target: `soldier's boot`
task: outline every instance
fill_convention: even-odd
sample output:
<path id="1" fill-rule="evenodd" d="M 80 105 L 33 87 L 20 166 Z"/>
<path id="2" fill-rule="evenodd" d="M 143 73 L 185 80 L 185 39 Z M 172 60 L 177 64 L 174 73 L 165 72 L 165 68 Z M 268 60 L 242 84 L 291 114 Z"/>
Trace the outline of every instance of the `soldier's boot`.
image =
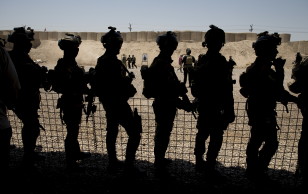
<path id="1" fill-rule="evenodd" d="M 195 158 L 196 162 L 195 166 L 195 170 L 198 172 L 204 172 L 206 163 L 203 158 L 203 155 L 196 155 Z"/>

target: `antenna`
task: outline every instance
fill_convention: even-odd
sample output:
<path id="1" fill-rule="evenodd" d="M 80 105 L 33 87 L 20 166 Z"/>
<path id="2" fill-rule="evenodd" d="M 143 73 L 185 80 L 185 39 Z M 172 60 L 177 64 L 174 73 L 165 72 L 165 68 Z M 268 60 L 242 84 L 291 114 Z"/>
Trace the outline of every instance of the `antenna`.
<path id="1" fill-rule="evenodd" d="M 252 32 L 253 30 L 253 24 L 251 24 L 250 27 L 249 31 Z"/>
<path id="2" fill-rule="evenodd" d="M 132 23 L 129 23 L 129 27 L 128 28 L 130 31 L 130 33 L 132 29 L 131 24 Z"/>

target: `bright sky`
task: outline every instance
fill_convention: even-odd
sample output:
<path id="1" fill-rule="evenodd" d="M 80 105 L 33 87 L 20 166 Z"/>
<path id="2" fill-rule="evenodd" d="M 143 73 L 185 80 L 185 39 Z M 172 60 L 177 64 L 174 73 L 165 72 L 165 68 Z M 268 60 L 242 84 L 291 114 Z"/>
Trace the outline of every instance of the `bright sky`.
<path id="1" fill-rule="evenodd" d="M 185 30 L 196 31 L 207 31 L 211 23 L 221 28 L 226 32 L 248 32 L 252 25 L 253 32 L 258 33 L 266 30 L 270 32 L 287 33 L 291 33 L 291 41 L 308 40 L 308 0 L 108 0 L 29 0 L 1 0 L 0 5 L 1 9 L 0 14 L 0 30 L 12 30 L 14 27 L 29 26 L 38 31 L 42 31 L 46 28 L 47 31 L 90 32 L 108 32 L 108 26 L 113 26 L 122 32 L 129 32 L 129 25 L 131 24 L 132 31 L 181 31 Z"/>

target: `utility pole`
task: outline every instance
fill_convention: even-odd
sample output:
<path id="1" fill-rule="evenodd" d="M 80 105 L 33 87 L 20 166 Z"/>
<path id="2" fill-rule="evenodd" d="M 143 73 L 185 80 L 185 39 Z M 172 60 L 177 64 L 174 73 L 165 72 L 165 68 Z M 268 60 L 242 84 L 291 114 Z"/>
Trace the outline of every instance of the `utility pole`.
<path id="1" fill-rule="evenodd" d="M 130 33 L 132 29 L 131 24 L 132 23 L 129 23 L 129 27 L 128 28 L 130 31 Z"/>
<path id="2" fill-rule="evenodd" d="M 253 30 L 253 24 L 251 24 L 250 27 L 249 31 L 252 32 Z"/>

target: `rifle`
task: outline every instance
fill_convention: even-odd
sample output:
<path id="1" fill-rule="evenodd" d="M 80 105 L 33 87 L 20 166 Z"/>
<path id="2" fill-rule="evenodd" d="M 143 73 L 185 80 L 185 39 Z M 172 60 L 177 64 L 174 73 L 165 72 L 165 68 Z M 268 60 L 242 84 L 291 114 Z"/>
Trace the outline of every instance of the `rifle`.
<path id="1" fill-rule="evenodd" d="M 97 107 L 98 106 L 94 105 L 95 97 L 94 92 L 93 94 L 92 90 L 90 90 L 88 95 L 86 96 L 85 101 L 88 102 L 85 112 L 86 116 L 86 122 L 88 122 L 88 119 L 91 113 L 94 114 L 96 111 Z"/>
<path id="2" fill-rule="evenodd" d="M 182 101 L 183 99 L 184 104 L 186 104 L 187 108 L 183 109 L 189 112 L 192 112 L 192 116 L 193 115 L 195 119 L 197 119 L 196 114 L 195 116 L 196 111 L 193 105 L 190 101 L 187 95 L 186 94 L 182 96 Z"/>

